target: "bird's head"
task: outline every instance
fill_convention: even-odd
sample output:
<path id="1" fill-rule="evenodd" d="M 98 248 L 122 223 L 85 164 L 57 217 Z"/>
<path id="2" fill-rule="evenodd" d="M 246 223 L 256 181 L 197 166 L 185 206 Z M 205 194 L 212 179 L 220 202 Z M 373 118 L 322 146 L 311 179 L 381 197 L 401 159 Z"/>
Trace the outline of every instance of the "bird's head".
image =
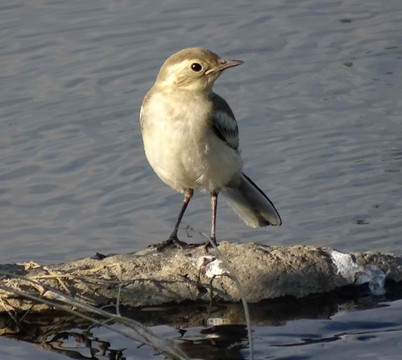
<path id="1" fill-rule="evenodd" d="M 161 68 L 156 81 L 155 85 L 162 88 L 166 91 L 181 89 L 193 91 L 210 91 L 215 81 L 225 69 L 243 64 L 243 62 L 239 60 L 231 60 L 219 58 L 216 54 L 206 49 L 200 48 L 186 48 L 174 54 L 167 59 Z"/>

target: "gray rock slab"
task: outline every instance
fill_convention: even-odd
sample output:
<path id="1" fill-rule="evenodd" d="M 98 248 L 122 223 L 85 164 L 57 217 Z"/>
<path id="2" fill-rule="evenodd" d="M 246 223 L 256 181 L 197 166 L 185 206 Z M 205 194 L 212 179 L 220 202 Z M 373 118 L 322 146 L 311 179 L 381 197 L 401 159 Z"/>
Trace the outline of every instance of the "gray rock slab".
<path id="1" fill-rule="evenodd" d="M 62 264 L 43 266 L 33 263 L 1 265 L 0 293 L 1 311 L 25 310 L 40 311 L 49 308 L 45 305 L 36 303 L 11 293 L 10 289 L 16 289 L 23 292 L 39 293 L 47 297 L 47 286 L 96 306 L 116 303 L 118 298 L 121 305 L 136 307 L 152 306 L 189 301 L 210 302 L 212 293 L 214 299 L 237 303 L 240 299 L 239 291 L 230 272 L 212 248 L 207 253 L 204 247 L 185 249 L 169 247 L 160 252 L 153 248 L 129 254 L 110 255 L 103 258 L 86 258 Z M 398 255 L 369 252 L 350 254 L 341 253 L 330 248 L 306 246 L 293 246 L 289 247 L 267 246 L 251 243 L 242 244 L 223 241 L 219 246 L 219 250 L 231 266 L 241 285 L 247 301 L 255 303 L 262 300 L 288 296 L 299 298 L 312 294 L 331 292 L 340 287 L 367 283 L 372 291 L 379 294 L 383 293 L 385 280 L 402 281 L 402 257 Z"/>

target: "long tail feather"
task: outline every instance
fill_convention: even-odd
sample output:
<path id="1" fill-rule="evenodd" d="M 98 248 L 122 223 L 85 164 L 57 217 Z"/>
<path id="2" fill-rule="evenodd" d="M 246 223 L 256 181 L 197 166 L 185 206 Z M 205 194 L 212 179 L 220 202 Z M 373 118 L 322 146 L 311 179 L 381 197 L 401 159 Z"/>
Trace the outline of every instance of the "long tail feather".
<path id="1" fill-rule="evenodd" d="M 278 226 L 282 224 L 281 218 L 274 205 L 264 193 L 254 182 L 243 173 L 240 183 L 233 187 L 226 187 L 221 189 L 221 192 L 225 197 L 232 208 L 247 225 L 254 228 L 258 227 L 271 225 L 274 226 Z"/>

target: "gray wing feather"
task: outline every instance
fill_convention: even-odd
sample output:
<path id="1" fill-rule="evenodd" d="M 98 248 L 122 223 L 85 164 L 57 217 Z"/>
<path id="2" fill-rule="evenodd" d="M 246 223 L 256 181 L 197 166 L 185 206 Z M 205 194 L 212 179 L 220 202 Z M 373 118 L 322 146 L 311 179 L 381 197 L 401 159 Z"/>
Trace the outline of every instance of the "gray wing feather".
<path id="1" fill-rule="evenodd" d="M 212 98 L 213 107 L 212 120 L 211 118 L 213 129 L 216 135 L 230 147 L 237 150 L 239 146 L 239 141 L 238 128 L 236 120 L 232 111 L 226 101 L 217 94 L 213 93 Z"/>

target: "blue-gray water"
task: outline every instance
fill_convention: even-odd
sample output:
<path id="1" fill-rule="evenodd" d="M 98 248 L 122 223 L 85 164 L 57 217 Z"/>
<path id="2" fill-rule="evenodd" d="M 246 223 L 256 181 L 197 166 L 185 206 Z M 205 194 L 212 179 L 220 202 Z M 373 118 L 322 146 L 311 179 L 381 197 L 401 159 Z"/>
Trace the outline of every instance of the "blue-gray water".
<path id="1" fill-rule="evenodd" d="M 230 2 L 169 0 L 165 1 L 91 0 L 80 1 L 2 0 L 0 8 L 0 263 L 28 260 L 49 264 L 100 253 L 135 251 L 165 239 L 172 228 L 183 197 L 162 183 L 147 164 L 143 151 L 138 119 L 142 98 L 151 86 L 164 59 L 181 48 L 192 46 L 206 47 L 225 57 L 245 60 L 244 65 L 227 71 L 216 83 L 215 90 L 229 102 L 238 120 L 245 171 L 273 200 L 283 219 L 283 227 L 252 230 L 240 222 L 223 201 L 219 203 L 217 233 L 218 239 L 287 245 L 298 244 L 334 247 L 344 252 L 377 250 L 401 253 L 402 215 L 402 4 L 400 0 L 330 1 L 249 1 L 239 0 Z M 208 195 L 198 194 L 193 198 L 183 223 L 206 233 L 210 228 L 210 208 Z M 400 353 L 402 345 L 394 343 Z"/>

